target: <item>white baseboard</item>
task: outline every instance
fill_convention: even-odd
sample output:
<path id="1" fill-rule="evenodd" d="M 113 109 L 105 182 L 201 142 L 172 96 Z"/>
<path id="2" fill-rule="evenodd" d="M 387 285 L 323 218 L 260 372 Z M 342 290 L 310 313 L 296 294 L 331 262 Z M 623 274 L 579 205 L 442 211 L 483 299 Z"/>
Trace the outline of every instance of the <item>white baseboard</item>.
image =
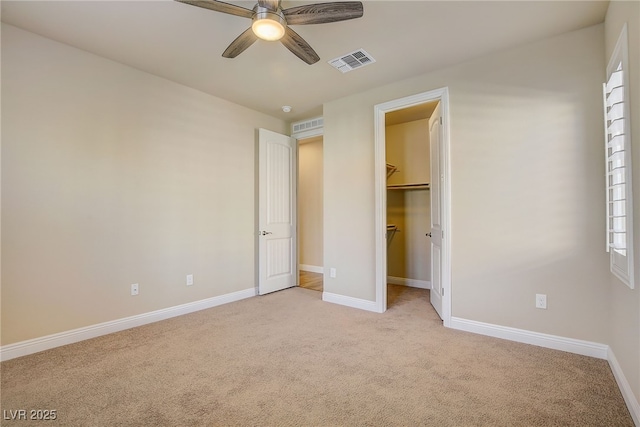
<path id="1" fill-rule="evenodd" d="M 377 305 L 374 301 L 365 300 L 357 298 L 336 294 L 327 292 L 323 292 L 322 297 L 323 301 L 333 303 L 363 310 L 375 312 L 379 312 Z"/>
<path id="2" fill-rule="evenodd" d="M 0 362 L 65 345 L 147 324 L 229 303 L 258 295 L 255 287 L 244 290 L 159 310 L 77 329 L 7 345 L 0 347 Z"/>
<path id="3" fill-rule="evenodd" d="M 609 347 L 608 356 L 608 361 L 617 383 L 636 426 L 640 426 L 640 404 L 637 398 L 634 394 L 612 350 Z"/>
<path id="4" fill-rule="evenodd" d="M 480 322 L 454 317 L 452 317 L 450 327 L 456 329 L 499 338 L 568 352 L 603 359 L 608 359 L 608 345 L 557 336 L 508 327 Z"/>
<path id="5" fill-rule="evenodd" d="M 427 289 L 431 289 L 431 282 L 422 280 L 405 278 L 399 277 L 387 276 L 387 283 L 390 284 L 402 285 L 416 288 Z"/>
<path id="6" fill-rule="evenodd" d="M 310 272 L 319 273 L 324 273 L 324 268 L 321 266 L 316 266 L 304 264 L 299 264 L 299 270 Z"/>

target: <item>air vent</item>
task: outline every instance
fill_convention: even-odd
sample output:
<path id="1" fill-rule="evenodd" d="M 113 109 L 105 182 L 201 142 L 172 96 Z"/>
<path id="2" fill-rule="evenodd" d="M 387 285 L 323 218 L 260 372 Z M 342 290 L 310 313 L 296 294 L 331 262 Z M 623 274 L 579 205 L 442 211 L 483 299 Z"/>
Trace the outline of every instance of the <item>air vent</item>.
<path id="1" fill-rule="evenodd" d="M 343 73 L 345 73 L 353 70 L 376 62 L 364 49 L 360 49 L 355 51 L 339 57 L 329 61 L 329 64 Z"/>
<path id="2" fill-rule="evenodd" d="M 292 131 L 294 134 L 297 133 L 314 129 L 323 127 L 323 118 L 319 117 L 301 122 L 293 123 L 292 126 Z"/>

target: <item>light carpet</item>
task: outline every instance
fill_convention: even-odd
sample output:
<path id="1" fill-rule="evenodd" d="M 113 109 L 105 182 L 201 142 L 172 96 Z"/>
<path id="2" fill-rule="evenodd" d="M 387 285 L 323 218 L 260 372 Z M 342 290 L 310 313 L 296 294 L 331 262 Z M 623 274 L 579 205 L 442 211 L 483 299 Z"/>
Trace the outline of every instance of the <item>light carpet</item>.
<path id="1" fill-rule="evenodd" d="M 377 314 L 323 302 L 319 292 L 297 288 L 245 300 L 1 363 L 1 410 L 56 409 L 57 420 L 44 422 L 2 420 L 2 425 L 120 426 L 541 426 L 633 426 L 633 422 L 606 361 L 444 328 L 428 302 L 428 290 L 389 286 L 389 311 Z"/>

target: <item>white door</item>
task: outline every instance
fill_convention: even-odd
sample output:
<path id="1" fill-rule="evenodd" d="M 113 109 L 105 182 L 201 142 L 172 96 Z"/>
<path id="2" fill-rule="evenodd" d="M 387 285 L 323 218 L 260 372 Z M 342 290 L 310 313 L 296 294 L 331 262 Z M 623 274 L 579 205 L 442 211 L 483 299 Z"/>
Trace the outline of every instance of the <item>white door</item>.
<path id="1" fill-rule="evenodd" d="M 431 207 L 431 229 L 430 233 L 431 241 L 431 270 L 432 274 L 431 281 L 430 301 L 437 313 L 442 319 L 442 301 L 444 293 L 442 286 L 442 195 L 441 187 L 442 178 L 442 156 L 441 158 L 443 136 L 442 133 L 442 115 L 439 102 L 429 121 L 430 137 L 430 153 L 431 175 L 430 179 Z"/>
<path id="2" fill-rule="evenodd" d="M 295 139 L 290 137 L 259 128 L 259 162 L 258 166 L 259 172 L 258 233 L 259 261 L 258 290 L 260 295 L 296 286 L 297 266 L 296 231 L 296 154 Z"/>

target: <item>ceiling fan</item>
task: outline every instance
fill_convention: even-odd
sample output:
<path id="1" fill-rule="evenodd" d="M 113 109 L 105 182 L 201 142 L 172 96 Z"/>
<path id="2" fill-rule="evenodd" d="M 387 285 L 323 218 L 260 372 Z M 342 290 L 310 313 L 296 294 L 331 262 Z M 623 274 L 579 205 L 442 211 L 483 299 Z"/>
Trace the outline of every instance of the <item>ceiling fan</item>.
<path id="1" fill-rule="evenodd" d="M 215 0 L 175 0 L 179 2 L 224 13 L 249 18 L 253 21 L 252 26 L 245 31 L 232 42 L 223 53 L 222 56 L 228 58 L 234 58 L 244 51 L 259 38 L 270 41 L 280 40 L 282 44 L 298 57 L 308 64 L 313 64 L 320 60 L 318 55 L 304 39 L 289 27 L 289 25 L 300 25 L 330 23 L 363 17 L 363 4 L 358 1 L 335 2 L 312 4 L 282 9 L 280 5 L 280 0 L 259 0 L 252 10 L 239 6 Z"/>

